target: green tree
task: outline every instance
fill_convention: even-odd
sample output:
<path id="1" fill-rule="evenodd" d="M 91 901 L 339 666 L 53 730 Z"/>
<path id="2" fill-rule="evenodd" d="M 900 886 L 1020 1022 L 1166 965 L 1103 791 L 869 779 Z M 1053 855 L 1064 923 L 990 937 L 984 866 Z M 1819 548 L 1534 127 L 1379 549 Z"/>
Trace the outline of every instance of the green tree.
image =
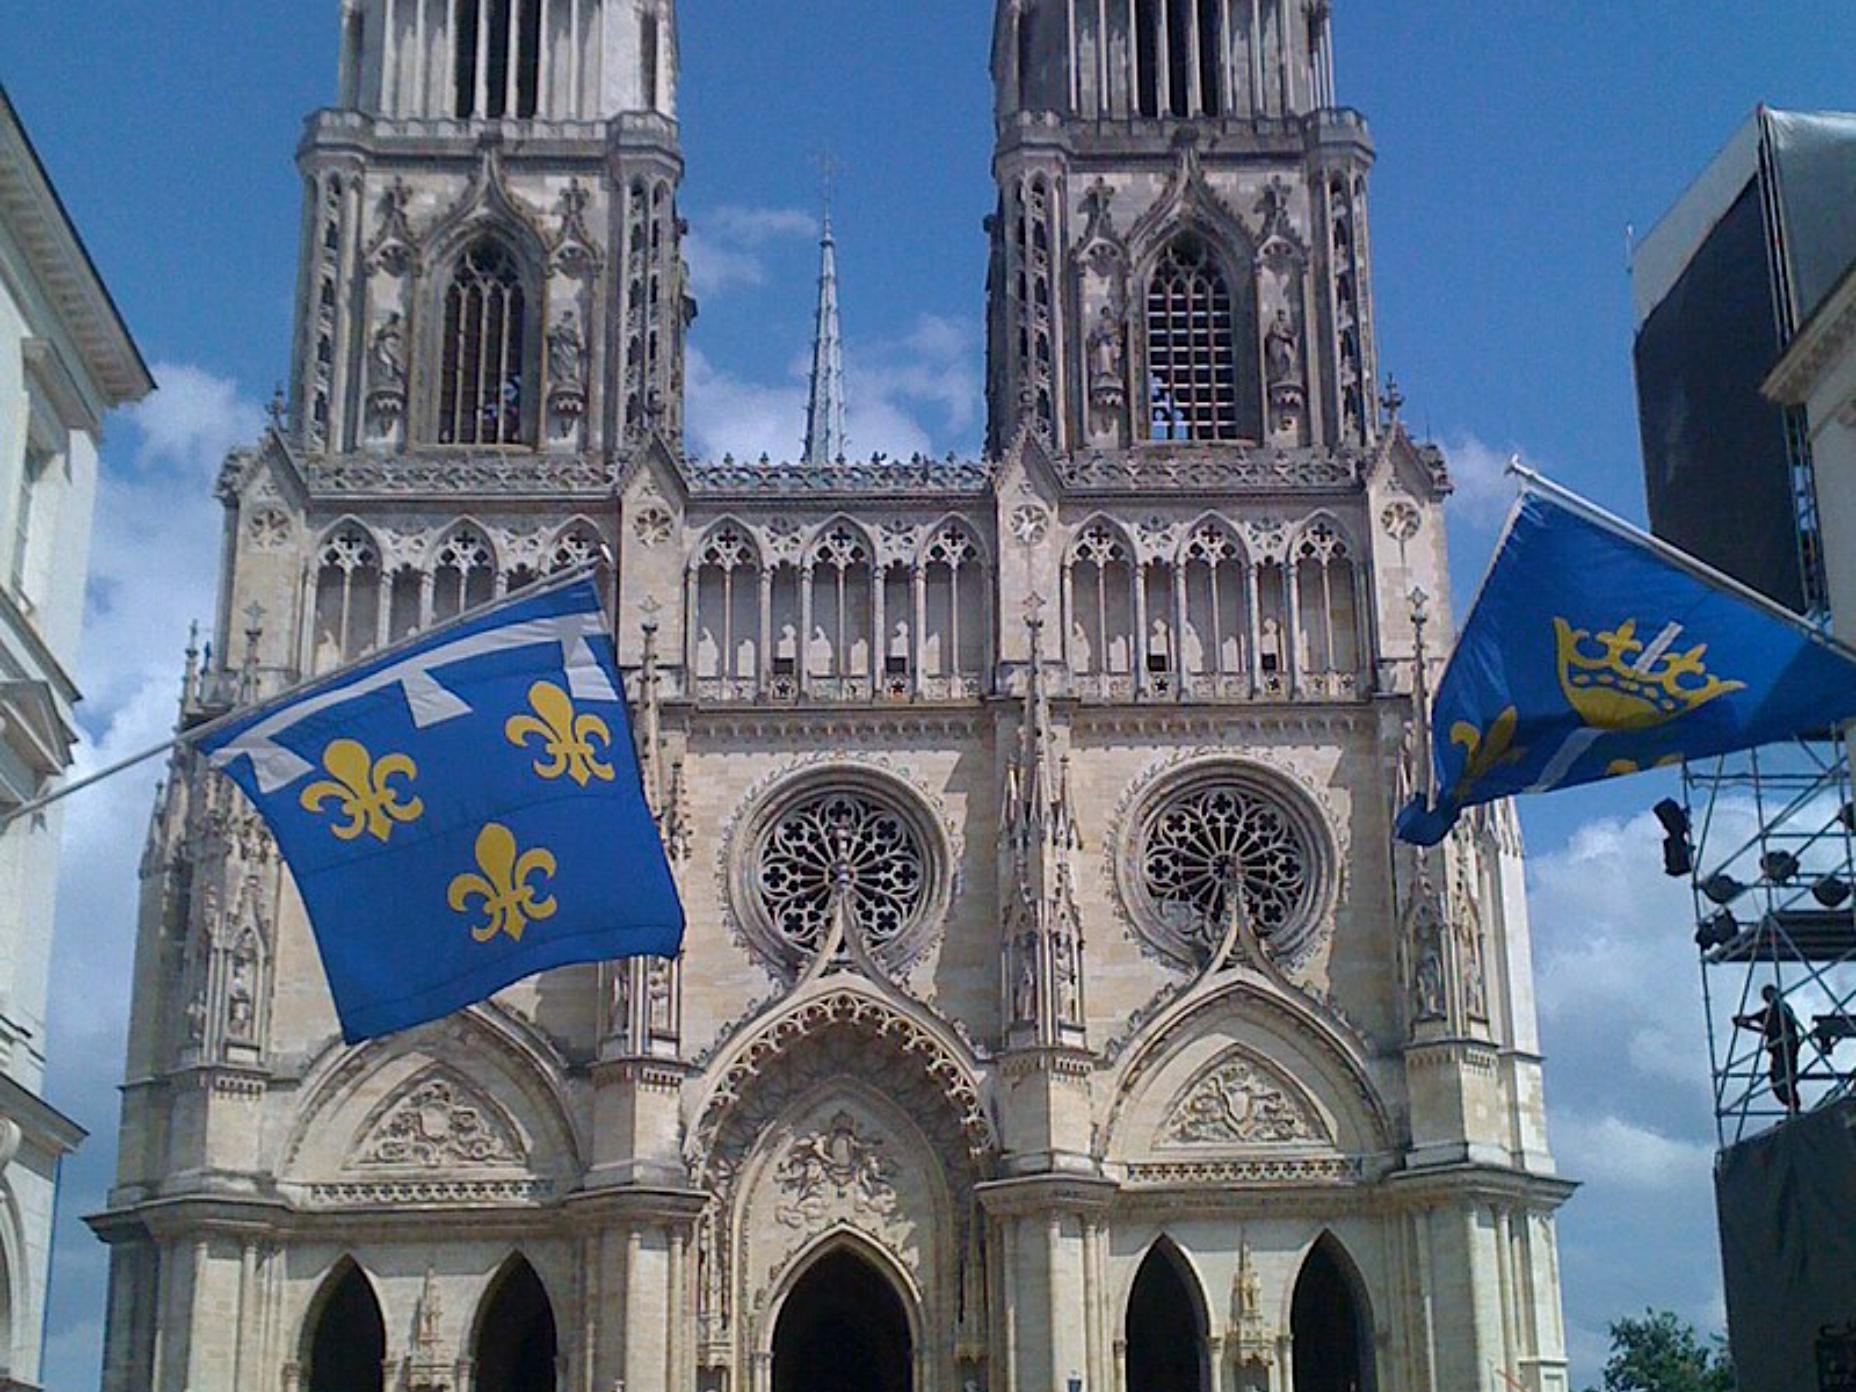
<path id="1" fill-rule="evenodd" d="M 1646 1311 L 1644 1317 L 1619 1320 L 1610 1326 L 1612 1353 L 1604 1371 L 1603 1392 L 1735 1392 L 1735 1380 L 1731 1361 L 1723 1340 L 1704 1343 L 1693 1328 L 1669 1312 Z"/>

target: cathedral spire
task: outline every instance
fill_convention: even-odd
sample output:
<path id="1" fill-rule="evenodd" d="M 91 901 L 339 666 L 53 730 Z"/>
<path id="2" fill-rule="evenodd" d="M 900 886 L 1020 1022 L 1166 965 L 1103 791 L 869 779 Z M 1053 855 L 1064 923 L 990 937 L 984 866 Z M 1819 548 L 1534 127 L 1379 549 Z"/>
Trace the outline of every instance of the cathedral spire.
<path id="1" fill-rule="evenodd" d="M 845 388 L 834 237 L 828 200 L 823 220 L 818 304 L 805 445 L 805 462 L 811 465 L 829 464 L 843 458 L 846 449 Z"/>

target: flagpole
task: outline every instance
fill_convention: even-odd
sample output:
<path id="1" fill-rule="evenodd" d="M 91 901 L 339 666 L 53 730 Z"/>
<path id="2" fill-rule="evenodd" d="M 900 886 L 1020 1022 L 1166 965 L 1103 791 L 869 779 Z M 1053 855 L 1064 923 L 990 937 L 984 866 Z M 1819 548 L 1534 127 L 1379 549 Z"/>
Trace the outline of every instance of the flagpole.
<path id="1" fill-rule="evenodd" d="M 420 630 L 331 672 L 306 678 L 262 702 L 236 709 L 184 731 L 179 731 L 165 741 L 0 813 L 0 832 L 19 820 L 32 816 L 70 797 L 150 761 L 182 745 L 206 738 L 232 723 L 252 720 L 267 710 L 301 696 L 309 688 L 335 683 L 354 668 L 372 665 L 413 646 L 434 639 L 455 628 L 481 619 L 489 610 L 481 608 L 457 615 L 428 629 Z M 597 560 L 571 568 L 510 598 L 522 602 L 555 592 L 581 580 L 598 566 Z"/>
<path id="2" fill-rule="evenodd" d="M 1845 658 L 1856 663 L 1856 649 L 1813 625 L 1808 619 L 1734 577 L 1715 568 L 1691 554 L 1621 518 L 1516 460 L 1511 460 L 1507 471 L 1522 480 L 1523 487 L 1535 490 L 1568 507 L 1587 520 L 1623 539 L 1645 548 L 1704 583 L 1756 607 Z"/>

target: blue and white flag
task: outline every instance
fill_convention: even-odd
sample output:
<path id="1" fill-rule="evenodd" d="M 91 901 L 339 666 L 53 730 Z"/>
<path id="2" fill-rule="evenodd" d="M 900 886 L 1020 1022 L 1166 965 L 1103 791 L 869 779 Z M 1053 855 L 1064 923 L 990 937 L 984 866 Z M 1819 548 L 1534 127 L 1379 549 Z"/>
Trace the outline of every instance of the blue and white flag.
<path id="1" fill-rule="evenodd" d="M 352 1044 L 441 1017 L 539 971 L 569 964 L 680 952 L 684 917 L 656 825 L 645 802 L 613 648 L 596 588 L 590 579 L 499 605 L 426 639 L 344 671 L 211 734 L 200 747 L 250 798 L 273 832 L 307 909 L 346 1039 Z"/>
<path id="2" fill-rule="evenodd" d="M 1517 794 L 1550 791 L 1786 739 L 1856 717 L 1856 660 L 1801 621 L 1674 549 L 1584 505 L 1569 506 L 1530 488 L 1517 502 L 1491 570 L 1436 694 L 1432 720 L 1435 799 L 1415 802 L 1398 818 L 1398 836 L 1417 845 L 1435 845 L 1447 835 L 1464 808 Z"/>

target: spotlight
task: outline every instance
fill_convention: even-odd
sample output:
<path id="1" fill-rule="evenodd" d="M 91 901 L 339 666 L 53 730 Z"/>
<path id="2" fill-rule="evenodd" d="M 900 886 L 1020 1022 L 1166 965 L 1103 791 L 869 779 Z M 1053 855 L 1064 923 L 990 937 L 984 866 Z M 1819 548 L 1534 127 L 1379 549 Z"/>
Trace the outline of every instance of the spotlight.
<path id="1" fill-rule="evenodd" d="M 1663 846 L 1665 874 L 1673 879 L 1687 876 L 1693 872 L 1690 819 L 1686 809 L 1673 799 L 1665 799 L 1654 806 L 1653 813 L 1665 831 Z"/>
<path id="2" fill-rule="evenodd" d="M 1813 896 L 1824 908 L 1834 910 L 1841 907 L 1850 900 L 1854 891 L 1848 882 L 1835 876 L 1825 875 L 1814 883 L 1811 890 Z"/>
<path id="3" fill-rule="evenodd" d="M 1762 872 L 1765 878 L 1775 884 L 1786 884 L 1798 873 L 1799 863 L 1796 856 L 1784 850 L 1768 851 L 1761 857 L 1760 864 Z"/>
<path id="4" fill-rule="evenodd" d="M 1744 892 L 1745 886 L 1724 872 L 1717 872 L 1704 881 L 1701 887 L 1703 894 L 1710 900 L 1718 905 L 1727 905 Z"/>
<path id="5" fill-rule="evenodd" d="M 1704 951 L 1720 947 L 1734 940 L 1739 935 L 1739 926 L 1731 913 L 1723 909 L 1699 925 L 1695 937 L 1696 944 Z"/>

